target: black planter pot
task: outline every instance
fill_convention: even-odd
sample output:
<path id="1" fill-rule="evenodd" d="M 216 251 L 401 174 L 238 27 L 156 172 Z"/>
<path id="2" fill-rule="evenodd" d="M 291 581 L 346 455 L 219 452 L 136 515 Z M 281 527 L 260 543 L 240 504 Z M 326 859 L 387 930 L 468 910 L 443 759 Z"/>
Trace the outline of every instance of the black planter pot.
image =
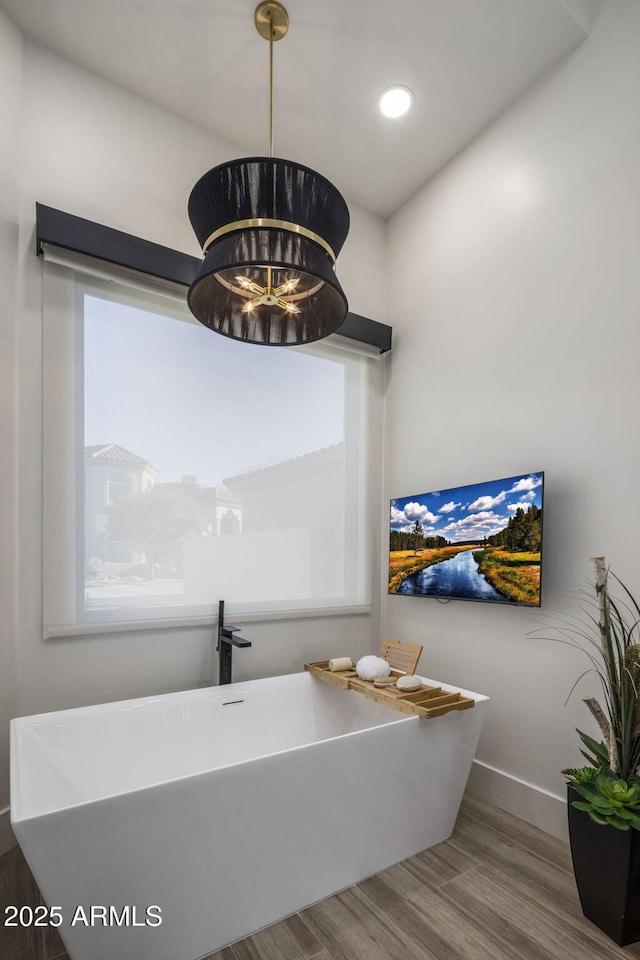
<path id="1" fill-rule="evenodd" d="M 575 876 L 583 914 L 619 945 L 623 946 L 640 940 L 640 832 L 634 829 L 622 831 L 608 825 L 604 826 L 594 823 L 586 812 L 573 808 L 571 802 L 582 797 L 568 783 L 568 817 L 571 848 Z"/>

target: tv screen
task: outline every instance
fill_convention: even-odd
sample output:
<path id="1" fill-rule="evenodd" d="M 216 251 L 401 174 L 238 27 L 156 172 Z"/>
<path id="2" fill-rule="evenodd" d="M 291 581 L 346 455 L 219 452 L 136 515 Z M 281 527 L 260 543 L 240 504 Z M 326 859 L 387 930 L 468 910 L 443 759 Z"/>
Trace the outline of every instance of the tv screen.
<path id="1" fill-rule="evenodd" d="M 531 606 L 540 606 L 542 528 L 544 475 L 540 472 L 393 499 L 390 506 L 389 594 L 484 601 Z"/>

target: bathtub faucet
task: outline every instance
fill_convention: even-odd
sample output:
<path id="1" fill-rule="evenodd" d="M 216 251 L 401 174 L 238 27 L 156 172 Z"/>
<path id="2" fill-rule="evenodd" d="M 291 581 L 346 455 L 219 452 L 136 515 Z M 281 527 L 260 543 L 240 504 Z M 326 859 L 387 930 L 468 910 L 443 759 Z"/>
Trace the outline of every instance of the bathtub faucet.
<path id="1" fill-rule="evenodd" d="M 219 655 L 219 685 L 230 684 L 232 679 L 232 646 L 243 647 L 251 647 L 251 642 L 239 636 L 233 636 L 242 628 L 224 624 L 224 601 L 219 601 L 217 644 L 216 649 Z"/>

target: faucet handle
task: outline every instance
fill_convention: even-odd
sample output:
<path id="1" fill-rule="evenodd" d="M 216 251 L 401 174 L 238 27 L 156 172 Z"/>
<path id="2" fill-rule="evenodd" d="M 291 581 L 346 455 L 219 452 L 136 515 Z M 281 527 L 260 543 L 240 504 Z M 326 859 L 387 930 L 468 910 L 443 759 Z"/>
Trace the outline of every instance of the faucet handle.
<path id="1" fill-rule="evenodd" d="M 243 628 L 236 626 L 224 624 L 224 628 L 223 626 L 224 631 L 228 632 L 229 633 L 238 632 Z"/>

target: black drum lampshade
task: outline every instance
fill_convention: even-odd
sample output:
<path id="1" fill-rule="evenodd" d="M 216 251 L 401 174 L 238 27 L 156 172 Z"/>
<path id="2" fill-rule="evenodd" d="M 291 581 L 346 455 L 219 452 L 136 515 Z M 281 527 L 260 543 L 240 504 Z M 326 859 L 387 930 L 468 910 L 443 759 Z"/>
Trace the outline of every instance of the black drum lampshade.
<path id="1" fill-rule="evenodd" d="M 283 159 L 259 157 L 228 162 L 212 168 L 194 186 L 188 203 L 189 218 L 205 255 L 188 292 L 189 309 L 199 321 L 216 332 L 249 343 L 269 345 L 295 345 L 322 339 L 337 330 L 347 314 L 347 300 L 333 269 L 349 229 L 349 211 L 341 194 L 326 178 L 306 167 Z"/>

